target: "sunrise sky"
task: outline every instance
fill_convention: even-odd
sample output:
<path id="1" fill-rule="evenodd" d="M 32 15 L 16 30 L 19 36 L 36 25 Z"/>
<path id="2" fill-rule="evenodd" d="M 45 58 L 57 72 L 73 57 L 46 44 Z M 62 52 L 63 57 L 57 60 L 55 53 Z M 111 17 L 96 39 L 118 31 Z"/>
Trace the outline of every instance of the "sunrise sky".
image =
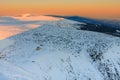
<path id="1" fill-rule="evenodd" d="M 107 17 L 111 18 L 109 17 L 120 17 L 120 0 L 0 0 L 0 14 L 1 16 L 12 15 L 26 14 L 27 13 L 38 15 L 47 15 L 51 14 L 58 15 L 76 15 L 88 17 L 97 17 L 102 18 Z"/>

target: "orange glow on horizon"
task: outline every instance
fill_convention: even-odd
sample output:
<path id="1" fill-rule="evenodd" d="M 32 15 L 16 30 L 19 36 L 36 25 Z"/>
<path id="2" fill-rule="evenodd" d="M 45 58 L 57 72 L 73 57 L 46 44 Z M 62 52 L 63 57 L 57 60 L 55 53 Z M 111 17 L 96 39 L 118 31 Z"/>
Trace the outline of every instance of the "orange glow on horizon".
<path id="1" fill-rule="evenodd" d="M 29 2 L 24 0 L 19 0 L 21 1 L 15 0 L 7 0 L 5 1 L 0 1 L 1 2 L 0 5 L 0 13 L 1 11 L 0 15 L 2 16 L 3 14 L 4 16 L 7 15 L 16 15 L 28 13 L 39 15 L 47 15 L 51 14 L 56 15 L 76 15 L 88 17 L 101 17 L 99 18 L 104 17 L 120 17 L 120 1 L 116 0 L 87 0 L 62 0 L 58 1 L 54 0 L 50 1 L 46 0 L 43 1 L 39 0 L 29 0 Z"/>

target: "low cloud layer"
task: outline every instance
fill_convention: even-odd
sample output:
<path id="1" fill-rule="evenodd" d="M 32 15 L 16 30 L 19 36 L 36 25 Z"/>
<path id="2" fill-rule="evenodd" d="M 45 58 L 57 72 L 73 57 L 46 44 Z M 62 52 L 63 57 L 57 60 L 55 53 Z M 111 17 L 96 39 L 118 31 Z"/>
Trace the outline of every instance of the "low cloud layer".
<path id="1" fill-rule="evenodd" d="M 60 20 L 60 19 L 52 17 L 44 16 L 24 16 L 20 17 L 0 17 L 0 39 L 3 39 L 19 33 L 26 31 L 31 29 L 36 28 L 42 25 L 42 22 L 51 21 L 55 21 Z"/>

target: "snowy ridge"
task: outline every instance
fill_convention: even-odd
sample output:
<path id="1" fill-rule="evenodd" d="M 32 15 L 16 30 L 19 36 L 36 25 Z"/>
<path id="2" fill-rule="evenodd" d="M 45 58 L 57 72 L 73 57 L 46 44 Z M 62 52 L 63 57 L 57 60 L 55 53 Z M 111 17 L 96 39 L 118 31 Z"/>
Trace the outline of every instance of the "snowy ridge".
<path id="1" fill-rule="evenodd" d="M 75 22 L 67 20 L 60 20 L 62 21 L 51 22 L 47 23 L 40 27 L 17 35 L 12 37 L 8 38 L 9 40 L 15 42 L 9 45 L 11 46 L 7 46 L 5 50 L 2 51 L 1 55 L 4 55 L 3 56 L 0 61 L 0 68 L 3 70 L 0 70 L 0 79 L 3 78 L 2 80 L 119 80 L 120 78 L 120 38 L 105 34 L 94 32 L 89 31 L 77 30 L 76 27 L 82 27 L 75 24 L 83 24 L 81 23 Z M 15 74 L 20 77 L 18 77 L 14 76 Z"/>

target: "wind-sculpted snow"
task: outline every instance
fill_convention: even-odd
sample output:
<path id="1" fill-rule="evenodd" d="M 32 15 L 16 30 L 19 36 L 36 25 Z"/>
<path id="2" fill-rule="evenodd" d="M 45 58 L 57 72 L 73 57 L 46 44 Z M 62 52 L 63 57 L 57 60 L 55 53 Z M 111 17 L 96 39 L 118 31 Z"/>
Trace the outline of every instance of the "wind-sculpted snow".
<path id="1" fill-rule="evenodd" d="M 4 55 L 1 57 L 0 64 L 0 75 L 0 79 L 7 80 L 59 80 L 119 80 L 120 78 L 120 38 L 105 34 L 94 32 L 89 31 L 77 30 L 76 27 L 83 27 L 79 25 L 83 23 L 74 22 L 67 20 L 60 20 L 62 21 L 53 22 L 46 24 L 40 27 L 17 35 L 9 38 L 8 39 L 15 42 L 5 48 L 5 50 L 2 50 L 1 55 Z"/>

